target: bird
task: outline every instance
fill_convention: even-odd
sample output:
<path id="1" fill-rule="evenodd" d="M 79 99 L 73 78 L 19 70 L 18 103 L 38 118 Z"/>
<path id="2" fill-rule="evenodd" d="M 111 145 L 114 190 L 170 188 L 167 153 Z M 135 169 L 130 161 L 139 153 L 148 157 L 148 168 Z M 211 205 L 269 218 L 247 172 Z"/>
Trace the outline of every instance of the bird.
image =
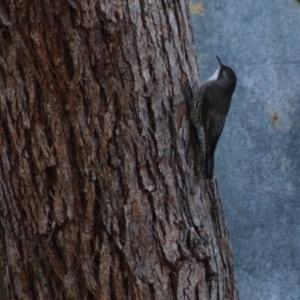
<path id="1" fill-rule="evenodd" d="M 218 141 L 221 135 L 230 106 L 231 100 L 236 87 L 237 79 L 235 72 L 229 67 L 224 65 L 219 57 L 216 56 L 219 66 L 215 72 L 207 81 L 202 84 L 196 92 L 193 101 L 191 111 L 191 120 L 197 131 L 198 138 L 200 142 L 204 140 L 205 144 L 203 148 L 204 156 L 204 174 L 206 179 L 212 179 L 214 166 L 214 155 Z"/>

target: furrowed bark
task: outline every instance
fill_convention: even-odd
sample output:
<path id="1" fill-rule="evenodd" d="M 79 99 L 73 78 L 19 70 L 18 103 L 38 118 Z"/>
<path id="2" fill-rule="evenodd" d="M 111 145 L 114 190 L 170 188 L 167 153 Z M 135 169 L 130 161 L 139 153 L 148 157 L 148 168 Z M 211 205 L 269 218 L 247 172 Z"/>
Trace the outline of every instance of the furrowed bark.
<path id="1" fill-rule="evenodd" d="M 0 175 L 1 241 L 3 245 L 8 294 L 13 299 L 237 299 L 228 234 L 215 184 L 206 185 L 200 171 L 198 147 L 191 137 L 187 106 L 183 103 L 199 78 L 194 50 L 187 3 L 183 0 L 169 1 L 120 1 L 37 1 L 21 2 L 6 0 L 0 7 L 1 30 L 0 57 Z"/>

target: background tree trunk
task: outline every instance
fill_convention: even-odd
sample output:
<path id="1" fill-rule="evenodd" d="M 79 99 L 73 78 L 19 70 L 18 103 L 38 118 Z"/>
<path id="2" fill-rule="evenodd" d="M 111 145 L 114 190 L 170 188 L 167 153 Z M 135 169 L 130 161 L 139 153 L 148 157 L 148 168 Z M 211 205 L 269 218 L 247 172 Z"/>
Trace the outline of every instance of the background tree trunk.
<path id="1" fill-rule="evenodd" d="M 204 189 L 205 181 L 201 175 L 196 142 L 191 141 L 186 105 L 182 105 L 186 92 L 198 78 L 187 4 L 184 0 L 164 1 L 129 0 L 73 1 L 20 1 L 7 0 L 0 5 L 1 31 L 0 56 L 0 142 L 1 146 L 0 167 L 1 235 L 4 252 L 8 292 L 10 299 L 237 299 L 228 236 L 215 184 Z"/>

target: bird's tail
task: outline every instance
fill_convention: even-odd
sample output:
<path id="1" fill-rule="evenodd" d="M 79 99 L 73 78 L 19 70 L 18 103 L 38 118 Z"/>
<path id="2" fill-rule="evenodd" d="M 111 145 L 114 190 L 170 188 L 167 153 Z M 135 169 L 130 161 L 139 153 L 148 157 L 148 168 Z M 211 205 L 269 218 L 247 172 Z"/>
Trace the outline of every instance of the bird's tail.
<path id="1" fill-rule="evenodd" d="M 214 155 L 210 155 L 207 153 L 206 152 L 205 159 L 205 177 L 208 179 L 212 179 L 213 175 L 214 163 Z"/>

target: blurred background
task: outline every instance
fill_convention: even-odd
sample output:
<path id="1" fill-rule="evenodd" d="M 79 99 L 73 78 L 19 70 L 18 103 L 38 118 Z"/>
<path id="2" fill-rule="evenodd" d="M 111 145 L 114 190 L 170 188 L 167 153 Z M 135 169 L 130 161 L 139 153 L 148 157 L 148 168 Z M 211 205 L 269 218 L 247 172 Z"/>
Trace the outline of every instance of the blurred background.
<path id="1" fill-rule="evenodd" d="M 197 54 L 202 82 L 206 80 L 219 65 L 214 55 L 219 55 L 224 64 L 233 68 L 237 74 L 238 82 L 222 136 L 217 147 L 215 167 L 219 190 L 229 228 L 235 261 L 236 276 L 241 300 L 300 300 L 300 135 L 300 4 L 295 0 L 250 0 L 246 1 L 228 0 L 206 0 L 198 1 L 194 0 L 189 2 L 197 48 Z"/>

